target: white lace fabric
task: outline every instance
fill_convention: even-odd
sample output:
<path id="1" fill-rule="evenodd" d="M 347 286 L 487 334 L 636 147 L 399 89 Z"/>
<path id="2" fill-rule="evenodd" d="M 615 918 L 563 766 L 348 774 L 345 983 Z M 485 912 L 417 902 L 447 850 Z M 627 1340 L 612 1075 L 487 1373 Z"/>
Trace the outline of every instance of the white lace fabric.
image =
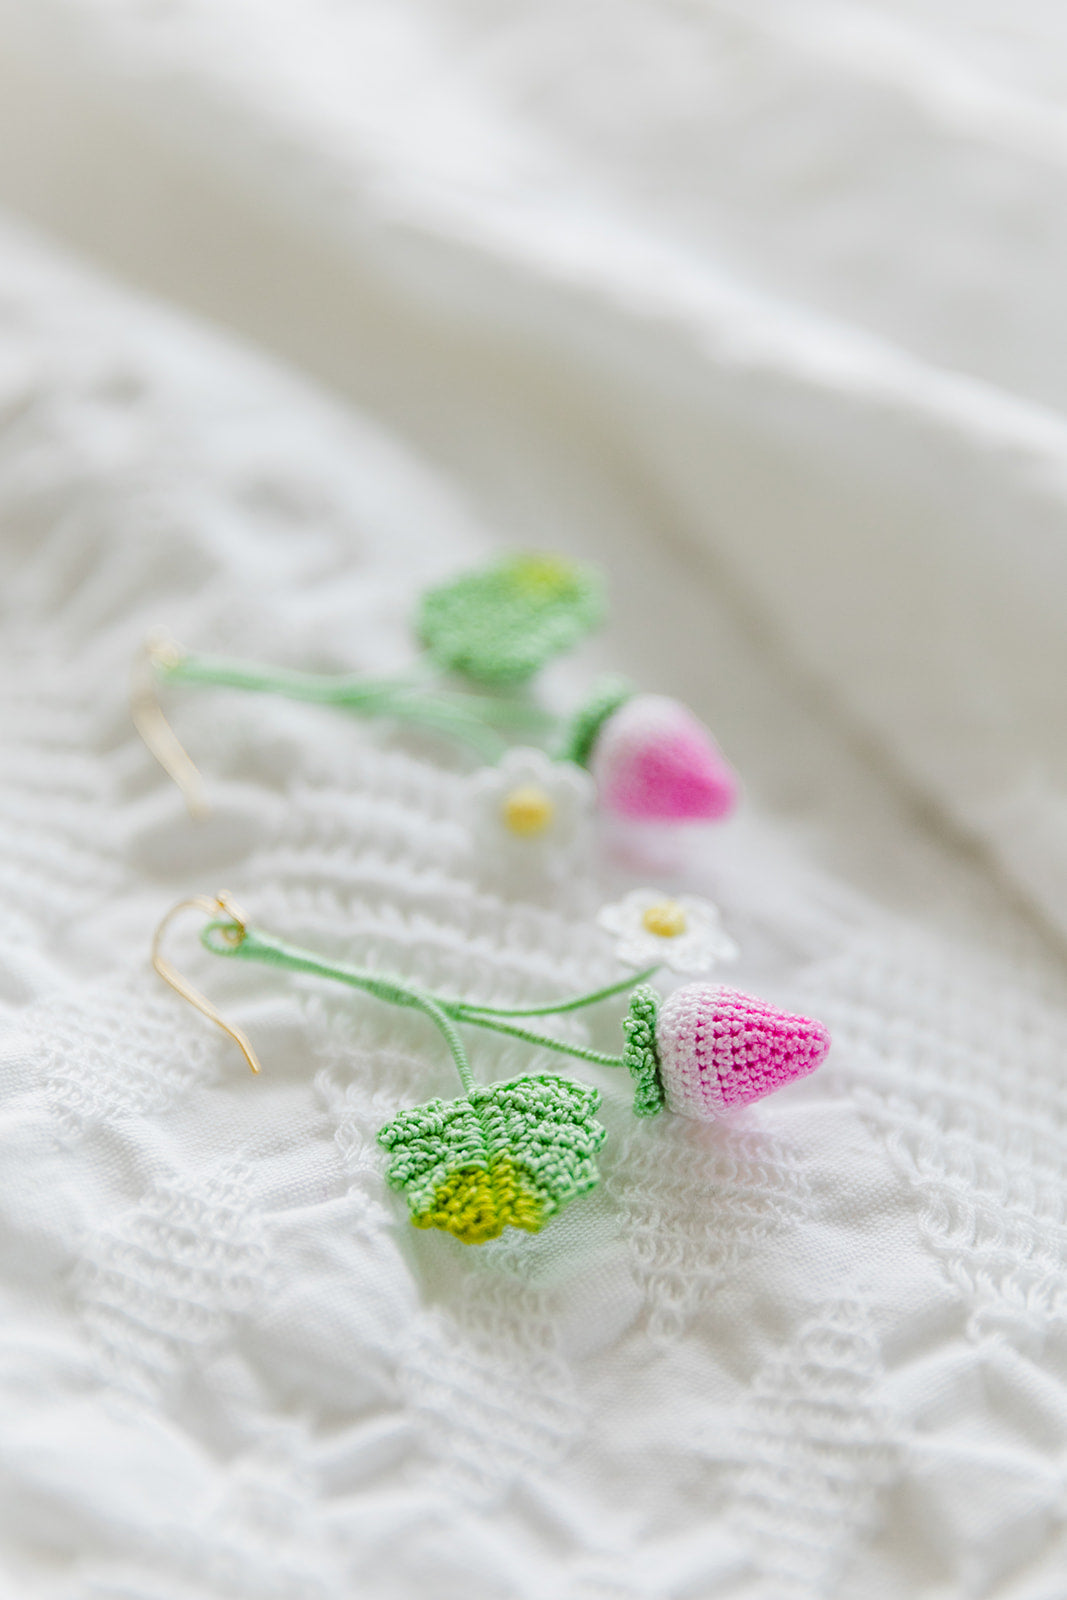
<path id="1" fill-rule="evenodd" d="M 267 698 L 175 688 L 166 704 L 205 773 L 214 812 L 196 826 L 130 729 L 125 694 L 135 648 L 160 623 L 190 646 L 304 667 L 376 669 L 408 658 L 411 603 L 422 585 L 508 541 L 522 522 L 488 525 L 511 491 L 500 435 L 481 440 L 481 473 L 463 472 L 457 436 L 435 453 L 416 419 L 405 443 L 192 323 L 91 277 L 5 226 L 0 245 L 0 1593 L 54 1600 L 720 1600 L 902 1600 L 916 1596 L 1059 1600 L 1066 1565 L 1067 985 L 1056 944 L 1025 903 L 1026 879 L 1007 888 L 913 799 L 923 729 L 872 744 L 844 669 L 818 694 L 796 639 L 755 623 L 726 538 L 714 570 L 642 526 L 642 473 L 588 446 L 526 466 L 532 506 L 558 506 L 569 546 L 608 557 L 618 624 L 549 677 L 548 694 L 569 703 L 604 666 L 685 697 L 710 719 L 750 783 L 738 820 L 692 839 L 680 863 L 665 840 L 617 836 L 562 882 L 518 885 L 477 851 L 461 756 L 432 740 Z M 529 1004 L 618 974 L 595 911 L 659 870 L 714 901 L 743 952 L 729 982 L 827 1022 L 835 1045 L 821 1071 L 723 1125 L 631 1117 L 627 1083 L 588 1068 L 603 1092 L 602 1182 L 533 1237 L 512 1233 L 480 1249 L 410 1226 L 374 1134 L 402 1106 L 454 1091 L 449 1062 L 421 1020 L 306 978 L 212 961 L 179 924 L 170 953 L 254 1039 L 265 1070 L 254 1080 L 230 1043 L 157 982 L 146 961 L 152 928 L 175 899 L 224 887 L 270 932 L 454 992 Z M 486 1080 L 559 1065 L 515 1043 L 478 1037 L 475 1071 Z M 194 5 L 114 10 L 172 22 L 194 61 Z M 873 505 L 885 479 L 860 456 L 849 492 Z M 610 1005 L 587 1037 L 617 1045 Z M 237 3 L 216 8 L 214 27 L 237 29 Z"/>

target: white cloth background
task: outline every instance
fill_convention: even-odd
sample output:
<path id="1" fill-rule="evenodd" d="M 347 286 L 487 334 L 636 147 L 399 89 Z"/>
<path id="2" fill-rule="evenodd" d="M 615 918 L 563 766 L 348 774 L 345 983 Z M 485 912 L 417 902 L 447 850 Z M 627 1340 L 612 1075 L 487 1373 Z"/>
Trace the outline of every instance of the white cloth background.
<path id="1" fill-rule="evenodd" d="M 1060 1600 L 1067 1549 L 1065 990 L 1061 936 L 1067 921 L 1063 283 L 1066 20 L 1049 6 L 613 3 L 4 0 L 0 7 L 0 199 L 125 278 L 209 316 L 359 403 L 359 415 L 7 227 L 0 240 L 0 502 L 3 1118 L 0 1506 L 10 1593 L 154 1600 L 243 1595 L 685 1600 L 964 1595 Z M 267 927 L 447 983 L 541 995 L 611 970 L 589 912 L 634 875 L 606 858 L 560 895 L 522 896 L 472 861 L 458 761 L 309 709 L 189 693 L 175 714 L 215 788 L 216 816 L 196 831 L 127 728 L 123 686 L 135 642 L 159 620 L 191 644 L 313 666 L 403 660 L 411 596 L 428 578 L 499 542 L 563 545 L 610 568 L 616 621 L 603 638 L 552 674 L 553 693 L 572 697 L 600 664 L 686 698 L 712 722 L 749 783 L 745 814 L 693 847 L 677 879 L 714 896 L 745 951 L 739 982 L 826 1019 L 836 1039 L 827 1068 L 730 1129 L 634 1123 L 606 1077 L 604 1185 L 539 1236 L 472 1250 L 407 1227 L 372 1134 L 396 1106 L 450 1087 L 418 1027 L 312 985 L 245 971 L 209 979 L 264 1050 L 262 1082 L 145 972 L 147 932 L 172 898 L 225 882 Z M 486 1075 L 530 1063 L 487 1047 Z"/>

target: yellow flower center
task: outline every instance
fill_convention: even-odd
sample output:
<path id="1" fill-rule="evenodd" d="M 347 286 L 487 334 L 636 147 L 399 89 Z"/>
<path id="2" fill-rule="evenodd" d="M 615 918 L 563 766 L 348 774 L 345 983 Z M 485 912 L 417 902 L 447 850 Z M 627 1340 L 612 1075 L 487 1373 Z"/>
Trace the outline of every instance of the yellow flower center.
<path id="1" fill-rule="evenodd" d="M 554 803 L 548 794 L 537 785 L 527 784 L 512 790 L 506 797 L 502 806 L 502 813 L 505 826 L 513 833 L 522 837 L 532 837 L 541 834 L 551 825 L 555 811 Z"/>
<path id="2" fill-rule="evenodd" d="M 643 913 L 642 924 L 647 931 L 659 937 L 672 938 L 684 933 L 687 925 L 685 911 L 678 902 L 671 899 L 666 899 L 651 906 Z"/>

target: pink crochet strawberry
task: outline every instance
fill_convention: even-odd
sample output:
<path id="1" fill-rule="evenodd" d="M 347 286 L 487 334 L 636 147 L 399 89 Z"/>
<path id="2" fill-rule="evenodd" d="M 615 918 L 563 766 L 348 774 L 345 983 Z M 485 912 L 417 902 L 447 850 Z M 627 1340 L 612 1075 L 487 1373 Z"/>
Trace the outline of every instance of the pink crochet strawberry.
<path id="1" fill-rule="evenodd" d="M 734 810 L 738 796 L 738 780 L 704 725 L 682 703 L 663 695 L 635 694 L 619 682 L 608 681 L 574 720 L 564 754 L 589 769 L 596 782 L 601 806 L 632 821 L 722 821 Z"/>
<path id="2" fill-rule="evenodd" d="M 811 1018 L 787 1014 L 761 1000 L 718 985 L 697 982 L 677 990 L 659 1008 L 655 1024 L 655 1044 L 666 1107 L 676 1113 L 711 1121 L 726 1111 L 758 1100 L 775 1090 L 814 1071 L 826 1057 L 831 1038 L 823 1024 Z"/>

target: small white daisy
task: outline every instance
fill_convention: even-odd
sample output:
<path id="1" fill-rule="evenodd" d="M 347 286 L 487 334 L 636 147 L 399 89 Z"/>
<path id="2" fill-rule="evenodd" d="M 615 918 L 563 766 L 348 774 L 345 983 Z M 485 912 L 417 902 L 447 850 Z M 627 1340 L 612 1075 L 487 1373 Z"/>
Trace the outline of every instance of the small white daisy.
<path id="1" fill-rule="evenodd" d="M 660 891 L 645 888 L 632 891 L 621 900 L 602 908 L 597 917 L 598 925 L 617 938 L 616 956 L 622 963 L 638 968 L 661 964 L 681 974 L 692 975 L 707 972 L 719 963 L 737 959 L 738 948 L 721 927 L 718 911 L 711 903 L 692 896 L 671 897 Z"/>
<path id="2" fill-rule="evenodd" d="M 495 767 L 481 769 L 471 780 L 470 789 L 475 845 L 479 852 L 488 852 L 514 866 L 536 862 L 543 869 L 567 859 L 577 842 L 595 800 L 595 787 L 588 774 L 574 763 L 552 761 L 543 751 L 519 746 L 509 751 Z"/>

